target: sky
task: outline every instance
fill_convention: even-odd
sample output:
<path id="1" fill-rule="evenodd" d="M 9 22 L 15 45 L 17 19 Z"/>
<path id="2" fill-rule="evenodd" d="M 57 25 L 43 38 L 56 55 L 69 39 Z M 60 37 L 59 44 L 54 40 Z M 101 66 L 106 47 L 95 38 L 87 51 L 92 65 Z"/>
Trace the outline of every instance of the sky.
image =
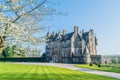
<path id="1" fill-rule="evenodd" d="M 67 13 L 67 16 L 57 15 L 59 16 L 52 16 L 52 18 L 48 20 L 45 24 L 45 25 L 50 26 L 49 32 L 56 31 L 66 29 L 68 33 L 71 32 L 73 32 L 74 26 L 78 26 L 80 31 L 81 30 L 84 29 L 85 33 L 87 31 L 89 31 L 89 29 L 94 29 L 95 33 L 96 36 L 98 40 L 97 53 L 98 54 L 107 55 L 116 54 L 120 54 L 120 19 L 120 0 L 48 0 L 48 2 L 58 3 L 59 4 L 49 6 L 52 7 L 63 12 Z"/>

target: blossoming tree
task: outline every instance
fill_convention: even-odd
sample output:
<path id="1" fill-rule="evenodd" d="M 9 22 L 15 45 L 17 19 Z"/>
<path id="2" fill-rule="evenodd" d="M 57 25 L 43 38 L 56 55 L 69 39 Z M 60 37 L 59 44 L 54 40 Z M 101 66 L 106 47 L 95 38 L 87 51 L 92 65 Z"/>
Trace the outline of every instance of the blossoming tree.
<path id="1" fill-rule="evenodd" d="M 3 48 L 6 46 L 12 46 L 16 45 L 19 49 L 24 49 L 28 51 L 29 51 L 28 48 L 31 50 L 36 49 L 38 49 L 38 51 L 41 51 L 37 48 L 35 47 L 39 46 L 41 43 L 45 42 L 45 37 L 43 37 L 39 36 L 42 30 L 46 29 L 45 27 L 41 26 L 40 27 L 40 23 L 46 16 L 47 15 L 51 15 L 55 13 L 56 15 L 56 10 L 48 8 L 45 4 L 47 0 L 0 0 L 0 52 L 2 52 Z"/>

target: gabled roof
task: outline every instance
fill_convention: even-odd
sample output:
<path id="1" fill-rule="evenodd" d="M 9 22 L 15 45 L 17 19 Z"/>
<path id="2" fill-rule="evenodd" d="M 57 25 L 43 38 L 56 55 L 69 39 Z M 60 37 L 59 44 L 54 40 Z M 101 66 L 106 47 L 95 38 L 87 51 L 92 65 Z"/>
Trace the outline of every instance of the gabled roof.
<path id="1" fill-rule="evenodd" d="M 49 39 L 53 39 L 54 36 L 52 34 Z"/>
<path id="2" fill-rule="evenodd" d="M 74 33 L 75 32 L 72 32 L 65 35 L 62 35 L 62 39 L 63 41 L 66 40 L 70 40 L 72 36 Z"/>
<path id="3" fill-rule="evenodd" d="M 58 34 L 57 33 L 56 33 L 53 39 L 54 42 L 57 38 L 58 36 Z"/>
<path id="4" fill-rule="evenodd" d="M 64 35 L 60 35 L 56 34 L 55 35 L 50 37 L 51 40 L 52 38 L 52 41 L 61 40 L 62 41 L 66 40 L 70 40 L 74 32 L 69 33 Z"/>
<path id="5" fill-rule="evenodd" d="M 54 36 L 52 34 L 49 39 L 51 39 L 51 41 L 55 41 L 58 40 L 62 41 L 66 40 L 70 40 L 74 33 L 75 32 L 70 32 L 72 33 L 64 34 L 66 35 L 56 33 Z M 87 39 L 87 35 L 88 37 L 89 32 L 84 32 L 86 33 L 82 33 L 82 35 L 78 34 L 77 36 L 79 40 L 83 40 L 82 39 L 86 41 Z"/>
<path id="6" fill-rule="evenodd" d="M 87 40 L 87 35 L 88 37 L 89 32 L 86 32 L 82 34 L 82 38 L 85 40 Z"/>
<path id="7" fill-rule="evenodd" d="M 81 37 L 78 33 L 77 37 L 81 42 L 82 39 L 82 35 Z"/>
<path id="8" fill-rule="evenodd" d="M 53 41 L 60 40 L 62 40 L 62 35 L 58 34 L 56 34 L 53 39 Z"/>

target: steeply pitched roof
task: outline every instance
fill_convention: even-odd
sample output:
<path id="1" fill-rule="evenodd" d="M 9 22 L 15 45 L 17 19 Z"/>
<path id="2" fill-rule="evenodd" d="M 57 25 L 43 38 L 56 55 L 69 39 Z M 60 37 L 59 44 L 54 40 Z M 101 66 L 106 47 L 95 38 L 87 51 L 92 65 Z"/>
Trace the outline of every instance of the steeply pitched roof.
<path id="1" fill-rule="evenodd" d="M 82 34 L 82 38 L 85 40 L 87 40 L 87 35 L 88 37 L 89 32 L 86 32 Z"/>
<path id="2" fill-rule="evenodd" d="M 58 34 L 55 34 L 54 38 L 53 39 L 54 42 L 57 38 L 58 36 Z"/>
<path id="3" fill-rule="evenodd" d="M 83 36 L 88 36 L 89 32 L 85 32 L 84 34 L 83 32 Z"/>
<path id="4" fill-rule="evenodd" d="M 74 32 L 69 33 L 67 34 L 62 36 L 62 40 L 70 40 Z"/>
<path id="5" fill-rule="evenodd" d="M 54 36 L 52 34 L 49 39 L 51 39 L 51 41 L 55 41 L 58 40 L 62 41 L 66 40 L 70 40 L 74 33 L 75 32 L 72 32 L 64 35 L 62 34 L 59 35 L 57 32 Z M 87 38 L 87 37 L 89 33 L 89 32 L 84 32 L 86 33 L 82 33 L 82 36 L 78 34 L 78 37 L 81 41 L 83 38 L 86 42 Z"/>
<path id="6" fill-rule="evenodd" d="M 61 40 L 62 41 L 66 40 L 70 40 L 74 32 L 72 32 L 65 35 L 63 35 L 55 34 L 55 35 L 50 37 L 51 40 L 52 38 L 52 41 Z"/>
<path id="7" fill-rule="evenodd" d="M 79 34 L 78 33 L 77 37 L 80 42 L 82 40 L 82 36 Z"/>

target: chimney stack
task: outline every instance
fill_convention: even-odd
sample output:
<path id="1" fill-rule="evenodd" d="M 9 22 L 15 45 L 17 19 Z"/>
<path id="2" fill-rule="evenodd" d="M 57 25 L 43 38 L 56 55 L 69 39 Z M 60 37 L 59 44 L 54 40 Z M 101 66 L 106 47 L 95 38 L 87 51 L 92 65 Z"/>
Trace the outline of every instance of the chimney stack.
<path id="1" fill-rule="evenodd" d="M 84 33 L 84 29 L 82 29 L 82 33 Z"/>
<path id="2" fill-rule="evenodd" d="M 67 33 L 67 31 L 65 30 L 63 30 L 63 35 L 66 35 Z"/>
<path id="3" fill-rule="evenodd" d="M 75 38 L 77 36 L 78 32 L 78 27 L 76 26 L 74 26 L 74 30 Z"/>
<path id="4" fill-rule="evenodd" d="M 77 33 L 78 33 L 78 27 L 76 26 L 74 26 L 74 32 Z"/>
<path id="5" fill-rule="evenodd" d="M 54 36 L 54 30 L 52 33 L 52 36 Z"/>

